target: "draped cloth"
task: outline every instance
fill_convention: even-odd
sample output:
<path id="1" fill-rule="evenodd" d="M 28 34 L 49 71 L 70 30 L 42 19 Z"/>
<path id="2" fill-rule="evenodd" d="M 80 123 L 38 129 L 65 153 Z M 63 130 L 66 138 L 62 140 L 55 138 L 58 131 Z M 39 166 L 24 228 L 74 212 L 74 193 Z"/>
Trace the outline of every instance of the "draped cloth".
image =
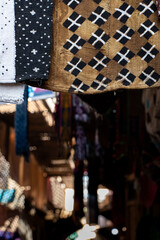
<path id="1" fill-rule="evenodd" d="M 51 68 L 49 80 L 43 86 L 53 90 L 87 94 L 99 93 L 112 90 L 121 89 L 137 89 L 155 87 L 160 86 L 160 70 L 159 66 L 160 58 L 160 47 L 159 43 L 160 35 L 160 23 L 157 14 L 156 0 L 128 0 L 124 1 L 118 0 L 85 0 L 81 1 L 69 0 L 54 1 L 55 7 L 53 17 L 53 38 Z"/>
<path id="2" fill-rule="evenodd" d="M 16 142 L 16 154 L 19 155 L 23 155 L 28 162 L 29 154 L 28 136 L 28 113 L 27 109 L 28 103 L 28 86 L 26 86 L 25 89 L 24 95 L 24 99 L 23 103 L 16 106 L 15 119 L 15 124 Z"/>

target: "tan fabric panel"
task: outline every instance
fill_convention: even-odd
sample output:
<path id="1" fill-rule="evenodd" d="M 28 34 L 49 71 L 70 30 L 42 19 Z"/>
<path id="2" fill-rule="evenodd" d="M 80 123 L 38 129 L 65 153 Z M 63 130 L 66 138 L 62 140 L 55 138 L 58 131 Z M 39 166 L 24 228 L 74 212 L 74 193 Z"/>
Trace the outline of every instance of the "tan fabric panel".
<path id="1" fill-rule="evenodd" d="M 141 88 L 156 87 L 160 86 L 159 73 L 160 75 L 160 23 L 158 18 L 155 0 L 124 0 L 59 0 L 55 0 L 55 5 L 53 17 L 53 39 L 52 58 L 50 75 L 49 79 L 43 87 L 53 90 L 60 91 L 80 93 L 97 93 L 124 88 L 136 89 Z"/>

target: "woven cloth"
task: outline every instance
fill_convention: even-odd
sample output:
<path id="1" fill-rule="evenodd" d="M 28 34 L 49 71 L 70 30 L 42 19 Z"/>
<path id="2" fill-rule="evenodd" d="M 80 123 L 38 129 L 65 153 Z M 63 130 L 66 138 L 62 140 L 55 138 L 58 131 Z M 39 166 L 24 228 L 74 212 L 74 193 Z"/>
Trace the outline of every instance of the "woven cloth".
<path id="1" fill-rule="evenodd" d="M 23 81 L 32 81 L 47 80 L 48 78 L 50 63 L 50 57 L 52 37 L 52 22 L 53 4 L 53 0 L 37 0 L 33 1 L 9 0 L 1 0 L 0 9 L 0 83 L 13 83 Z"/>
<path id="2" fill-rule="evenodd" d="M 44 87 L 52 90 L 83 93 L 99 93 L 103 91 L 115 90 L 122 88 L 143 88 L 156 87 L 160 85 L 159 75 L 160 71 L 159 65 L 160 59 L 160 46 L 159 42 L 160 36 L 160 23 L 157 13 L 156 0 L 103 0 L 54 0 L 55 8 L 53 17 L 54 21 L 53 36 L 53 50 L 51 65 L 50 79 L 45 83 Z"/>

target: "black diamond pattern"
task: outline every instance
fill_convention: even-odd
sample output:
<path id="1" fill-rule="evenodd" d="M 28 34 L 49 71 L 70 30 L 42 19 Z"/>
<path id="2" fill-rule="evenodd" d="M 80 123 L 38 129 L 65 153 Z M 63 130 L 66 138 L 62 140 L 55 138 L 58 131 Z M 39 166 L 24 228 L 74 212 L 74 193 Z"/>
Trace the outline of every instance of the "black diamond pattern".
<path id="1" fill-rule="evenodd" d="M 75 57 L 70 61 L 72 62 L 69 62 L 67 66 L 66 66 L 64 70 L 68 71 L 69 72 L 75 76 L 77 76 L 81 71 L 82 73 L 82 69 L 85 67 L 86 63 L 85 63 L 80 59 L 76 57 Z"/>
<path id="2" fill-rule="evenodd" d="M 123 66 L 125 66 L 129 61 L 130 63 L 130 59 L 134 57 L 135 54 L 128 49 L 129 48 L 123 47 L 120 52 L 117 53 L 117 54 L 113 59 L 117 62 Z"/>
<path id="3" fill-rule="evenodd" d="M 96 10 L 93 12 L 92 13 L 88 19 L 93 23 L 97 24 L 99 27 L 105 23 L 111 14 L 101 7 L 99 5 Z"/>
<path id="4" fill-rule="evenodd" d="M 116 11 L 113 15 L 113 16 L 123 23 L 127 23 L 126 22 L 128 19 L 132 14 L 134 10 L 134 8 L 126 3 L 123 3 L 120 8 L 116 10 Z"/>
<path id="5" fill-rule="evenodd" d="M 100 52 L 98 52 L 98 54 L 87 64 L 89 65 L 93 68 L 99 71 L 100 71 L 105 67 L 107 67 L 107 63 L 111 60 L 110 59 Z"/>
<path id="6" fill-rule="evenodd" d="M 108 85 L 111 81 L 111 80 L 105 77 L 101 74 L 99 74 L 96 79 L 96 81 L 95 79 L 91 85 L 92 88 L 96 90 L 102 91 L 106 89 Z"/>
<path id="7" fill-rule="evenodd" d="M 158 28 L 156 27 L 154 22 L 151 22 L 149 19 L 147 20 L 142 24 L 141 25 L 141 26 L 138 31 L 140 33 L 140 37 L 145 37 L 147 40 L 152 36 L 158 31 Z"/>
<path id="8" fill-rule="evenodd" d="M 69 49 L 71 53 L 76 54 L 81 48 L 82 50 L 82 48 L 86 41 L 77 35 L 75 34 L 73 34 L 71 38 L 67 40 L 67 41 L 63 47 L 67 49 L 68 51 Z"/>
<path id="9" fill-rule="evenodd" d="M 71 16 L 63 23 L 64 27 L 65 27 L 67 28 L 73 32 L 75 32 L 82 24 L 85 20 L 85 18 L 78 14 L 79 13 L 73 12 Z"/>
<path id="10" fill-rule="evenodd" d="M 72 84 L 68 91 L 71 92 L 83 93 L 87 91 L 90 87 L 82 82 L 82 81 L 77 78 L 76 78 Z"/>
<path id="11" fill-rule="evenodd" d="M 131 38 L 134 33 L 134 31 L 125 25 L 121 28 L 121 29 L 116 31 L 116 33 L 113 37 L 118 41 L 123 44 L 126 44 Z"/>
<path id="12" fill-rule="evenodd" d="M 149 65 L 139 77 L 143 82 L 149 86 L 151 86 L 155 84 L 159 79 L 160 78 L 159 74 L 156 73 L 155 70 L 151 67 Z"/>
<path id="13" fill-rule="evenodd" d="M 145 1 L 141 2 L 137 9 L 140 11 L 140 14 L 144 14 L 145 16 L 149 18 L 151 14 L 153 14 L 156 10 L 157 12 L 157 9 L 155 3 L 151 0 L 143 0 Z"/>
<path id="14" fill-rule="evenodd" d="M 89 43 L 93 45 L 96 49 L 100 49 L 108 40 L 110 37 L 100 28 L 94 33 L 92 33 L 92 37 L 88 40 Z"/>
<path id="15" fill-rule="evenodd" d="M 159 52 L 156 48 L 149 43 L 145 44 L 138 53 L 138 55 L 143 59 L 141 60 L 145 60 L 148 64 L 152 59 L 156 58 L 155 57 Z"/>
<path id="16" fill-rule="evenodd" d="M 77 5 L 79 5 L 80 2 L 81 4 L 82 0 L 63 0 L 64 3 L 73 9 L 75 9 Z"/>
<path id="17" fill-rule="evenodd" d="M 122 69 L 120 73 L 118 75 L 116 79 L 118 81 L 123 82 L 121 83 L 125 86 L 128 86 L 133 83 L 136 77 L 137 76 L 135 76 L 131 73 L 130 73 L 128 69 L 124 68 L 125 69 Z"/>

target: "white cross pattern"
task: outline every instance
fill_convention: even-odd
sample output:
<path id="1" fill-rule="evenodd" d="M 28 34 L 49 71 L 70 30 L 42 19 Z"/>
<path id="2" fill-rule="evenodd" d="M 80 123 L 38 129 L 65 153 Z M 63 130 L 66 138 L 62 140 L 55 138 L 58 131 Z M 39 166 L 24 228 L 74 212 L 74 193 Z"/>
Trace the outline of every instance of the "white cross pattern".
<path id="1" fill-rule="evenodd" d="M 81 72 L 83 71 L 78 67 L 78 65 L 81 61 L 83 59 L 80 58 L 78 62 L 77 61 L 76 65 L 75 65 L 70 62 L 67 63 L 71 66 L 73 67 L 68 71 L 71 72 L 75 69 L 76 69 Z"/>
<path id="2" fill-rule="evenodd" d="M 113 59 L 120 64 L 124 66 L 125 65 L 130 62 L 130 60 L 134 55 L 135 54 L 131 52 L 128 48 L 124 47 L 123 47 L 120 52 L 117 53 L 117 54 Z"/>
<path id="3" fill-rule="evenodd" d="M 141 26 L 138 31 L 140 33 L 140 37 L 146 37 L 144 38 L 148 39 L 155 34 L 158 30 L 159 29 L 155 26 L 155 22 L 151 22 L 148 18 L 148 20 L 141 24 Z"/>
<path id="4" fill-rule="evenodd" d="M 77 45 L 78 41 L 82 38 L 78 37 L 79 38 L 75 41 L 77 42 L 73 42 L 69 39 L 67 39 L 68 42 L 72 44 L 68 50 L 71 50 L 75 47 L 79 49 L 79 51 L 82 47 Z"/>
<path id="5" fill-rule="evenodd" d="M 145 84 L 148 80 L 151 80 L 156 83 L 158 81 L 151 76 L 155 73 L 154 69 L 149 75 L 147 74 L 148 73 L 142 72 L 145 77 L 146 77 L 144 81 Z"/>
<path id="6" fill-rule="evenodd" d="M 76 86 L 72 84 L 71 86 L 74 90 L 75 92 L 79 92 L 83 93 L 85 91 L 81 89 L 83 86 L 83 82 L 80 82 L 82 83 L 78 86 Z"/>
<path id="7" fill-rule="evenodd" d="M 142 37 L 148 32 L 150 32 L 152 36 L 153 35 L 156 33 L 153 31 L 152 32 L 152 27 L 155 26 L 155 22 L 153 22 L 152 25 L 148 26 L 150 27 L 145 26 L 142 22 L 141 26 L 144 28 L 144 32 L 139 36 Z"/>
<path id="8" fill-rule="evenodd" d="M 85 20 L 85 18 L 75 12 L 74 11 L 70 17 L 68 17 L 68 18 L 63 24 L 65 27 L 74 32 L 78 29 L 77 28 L 81 26 L 81 25 Z"/>
<path id="9" fill-rule="evenodd" d="M 129 72 L 125 75 L 121 74 L 123 73 L 118 73 L 118 76 L 122 78 L 117 81 L 120 82 L 121 82 L 125 80 L 131 84 L 132 83 L 127 77 L 129 76 L 130 72 Z"/>
<path id="10" fill-rule="evenodd" d="M 103 29 L 99 28 L 98 29 L 95 33 L 92 33 L 92 35 L 90 39 L 89 38 L 88 42 L 97 49 L 99 49 L 109 40 L 110 36 L 109 36 L 105 33 Z"/>
<path id="11" fill-rule="evenodd" d="M 71 27 L 75 25 L 79 27 L 80 25 L 81 27 L 81 24 L 76 22 L 81 18 L 81 15 L 80 15 L 74 20 L 72 20 L 69 16 L 68 20 L 72 23 L 71 24 L 68 28 L 70 29 Z"/>
<path id="12" fill-rule="evenodd" d="M 97 90 L 104 90 L 108 85 L 108 81 L 105 81 L 108 79 L 102 75 L 103 76 L 101 81 L 98 81 L 97 79 L 93 81 L 92 85 L 90 86 Z"/>
<path id="13" fill-rule="evenodd" d="M 159 74 L 155 72 L 155 71 L 152 67 L 148 66 L 141 74 L 139 77 L 143 82 L 149 86 L 151 86 L 158 81 L 160 76 L 159 75 Z"/>
<path id="14" fill-rule="evenodd" d="M 93 67 L 95 69 L 100 65 L 104 66 L 102 67 L 107 67 L 107 64 L 103 63 L 103 62 L 106 58 L 106 56 L 105 56 L 100 60 L 95 57 L 92 58 L 97 62 Z"/>
<path id="15" fill-rule="evenodd" d="M 92 22 L 93 25 L 94 23 L 98 25 L 99 26 L 100 26 L 105 23 L 110 15 L 110 13 L 109 13 L 104 9 L 99 6 L 100 7 L 96 7 L 98 8 L 93 12 L 92 13 L 88 19 Z"/>
<path id="16" fill-rule="evenodd" d="M 130 19 L 132 12 L 133 14 L 134 8 L 126 3 L 123 3 L 121 7 L 119 8 L 115 8 L 116 12 L 113 14 L 114 16 L 115 17 L 119 20 L 124 23 L 126 22 L 129 17 Z"/>
<path id="17" fill-rule="evenodd" d="M 70 53 L 76 54 L 81 48 L 82 50 L 82 47 L 85 43 L 86 41 L 82 39 L 82 38 L 75 34 L 69 39 L 67 39 L 67 41 L 63 47 L 70 51 L 72 52 Z"/>
<path id="18" fill-rule="evenodd" d="M 117 82 L 122 82 L 123 85 L 127 86 L 133 83 L 133 82 L 136 77 L 126 69 L 124 69 L 126 68 L 122 69 L 122 71 L 118 73 Z"/>
<path id="19" fill-rule="evenodd" d="M 79 58 L 74 57 L 70 63 L 69 61 L 67 66 L 66 66 L 64 70 L 65 70 L 76 76 L 81 72 L 82 72 L 82 70 L 85 66 L 86 65 L 82 60 L 82 58 L 79 59 Z"/>
<path id="20" fill-rule="evenodd" d="M 82 93 L 87 91 L 89 88 L 89 86 L 87 85 L 77 78 L 76 78 L 70 87 L 68 91 L 71 92 L 78 92 Z"/>
<path id="21" fill-rule="evenodd" d="M 144 13 L 148 10 L 150 13 L 151 14 L 155 12 L 151 7 L 153 6 L 154 2 L 152 1 L 148 4 L 150 5 L 148 5 L 144 3 L 140 3 L 140 6 L 144 9 L 140 12 L 140 16 L 142 14 L 146 14 Z"/>
<path id="22" fill-rule="evenodd" d="M 111 60 L 109 58 L 105 56 L 100 52 L 94 57 L 93 58 L 88 64 L 89 65 L 94 69 L 99 70 L 97 71 L 101 71 L 104 67 L 107 67 L 107 63 Z"/>
<path id="23" fill-rule="evenodd" d="M 116 30 L 116 34 L 114 36 L 115 39 L 123 44 L 124 44 L 128 41 L 131 40 L 132 36 L 134 33 L 134 31 L 130 28 L 125 25 L 119 30 Z"/>
<path id="24" fill-rule="evenodd" d="M 155 58 L 155 57 L 158 53 L 158 50 L 154 47 L 157 45 L 150 45 L 148 42 L 146 45 L 142 47 L 140 51 L 139 50 L 138 55 L 142 58 L 140 59 L 147 61 L 145 62 L 150 62 L 151 60 Z"/>
<path id="25" fill-rule="evenodd" d="M 123 54 L 119 52 L 117 54 L 121 57 L 118 62 L 119 63 L 123 61 L 124 59 L 126 62 L 130 62 L 129 58 L 127 56 L 130 51 L 129 48 L 125 54 Z"/>

